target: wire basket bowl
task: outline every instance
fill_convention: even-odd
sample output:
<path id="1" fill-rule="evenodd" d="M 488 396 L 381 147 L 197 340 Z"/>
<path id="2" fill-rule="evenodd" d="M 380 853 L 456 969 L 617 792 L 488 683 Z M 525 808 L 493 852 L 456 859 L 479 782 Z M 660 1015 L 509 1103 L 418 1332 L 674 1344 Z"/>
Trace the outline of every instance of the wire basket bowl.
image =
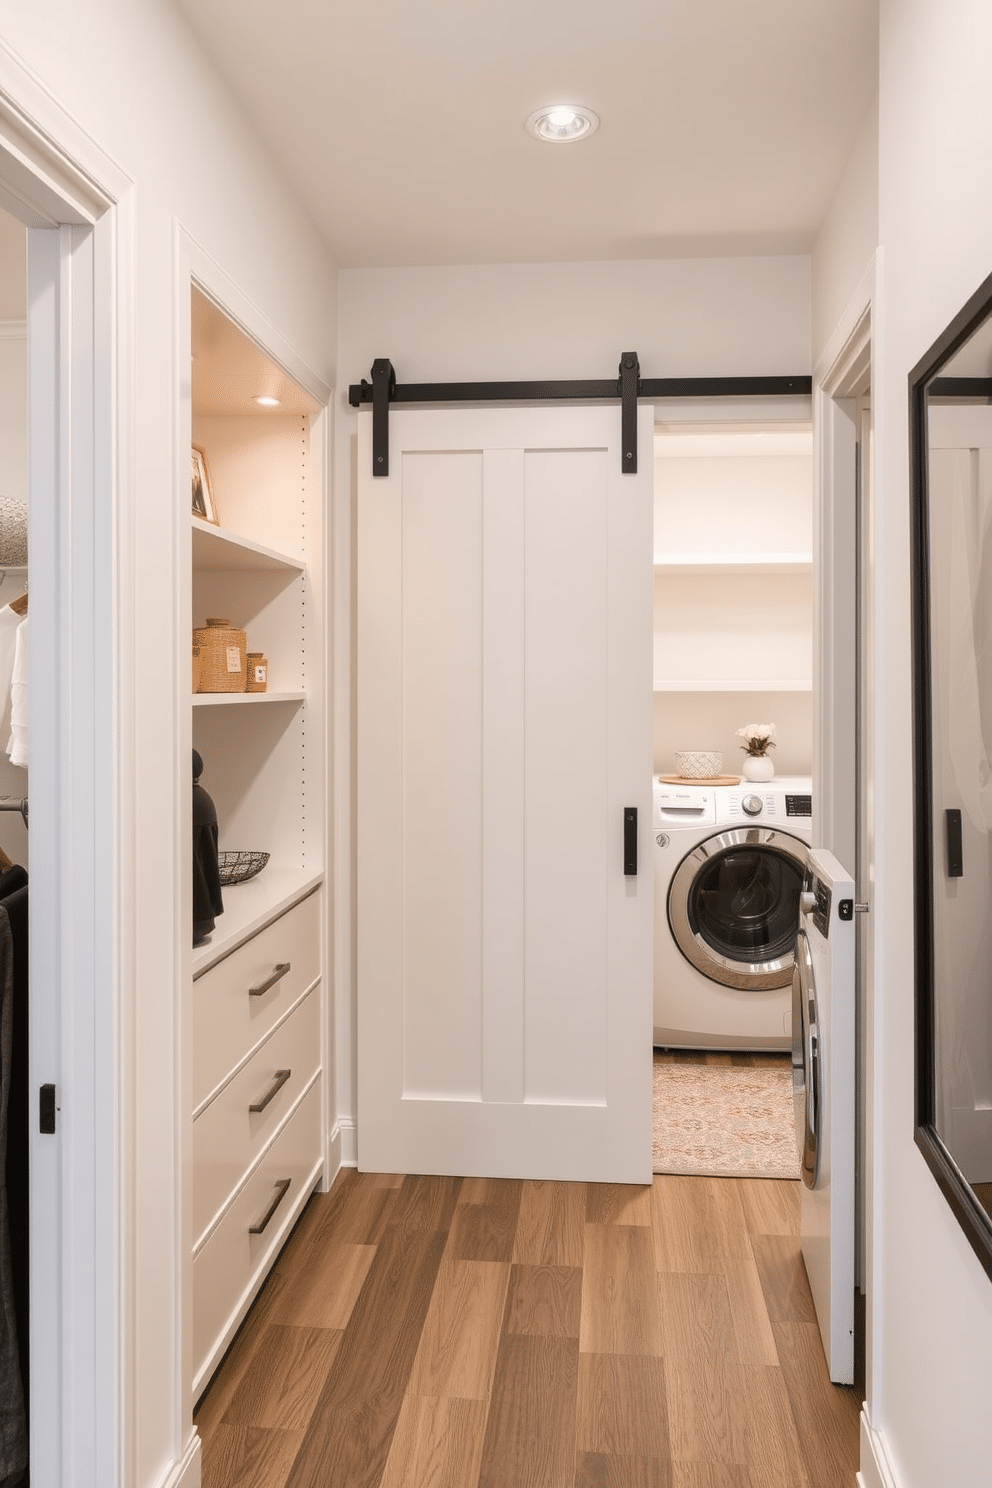
<path id="1" fill-rule="evenodd" d="M 240 851 L 219 851 L 218 862 L 220 882 L 222 886 L 229 886 L 247 881 L 259 874 L 268 862 L 270 853 L 262 851 L 238 850 Z"/>

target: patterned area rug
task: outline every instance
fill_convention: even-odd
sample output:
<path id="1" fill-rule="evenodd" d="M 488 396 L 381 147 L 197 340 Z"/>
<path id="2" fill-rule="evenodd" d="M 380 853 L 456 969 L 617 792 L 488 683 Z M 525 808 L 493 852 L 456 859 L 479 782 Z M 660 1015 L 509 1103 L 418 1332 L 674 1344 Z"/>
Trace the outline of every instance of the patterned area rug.
<path id="1" fill-rule="evenodd" d="M 661 1063 L 656 1056 L 654 1066 L 653 1127 L 653 1172 L 669 1174 L 797 1179 L 800 1175 L 795 1136 L 791 1068 L 735 1068 Z"/>

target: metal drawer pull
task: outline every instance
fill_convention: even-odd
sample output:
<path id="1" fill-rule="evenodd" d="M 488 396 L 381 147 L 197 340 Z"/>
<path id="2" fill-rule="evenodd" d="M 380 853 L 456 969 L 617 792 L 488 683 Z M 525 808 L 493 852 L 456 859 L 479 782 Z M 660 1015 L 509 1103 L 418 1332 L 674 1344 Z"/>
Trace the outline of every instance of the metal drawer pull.
<path id="1" fill-rule="evenodd" d="M 291 1069 L 282 1069 L 275 1072 L 273 1083 L 269 1089 L 261 1099 L 250 1104 L 248 1110 L 253 1113 L 263 1112 L 282 1087 L 291 1077 Z"/>
<path id="2" fill-rule="evenodd" d="M 262 996 L 287 974 L 291 968 L 291 962 L 276 964 L 271 975 L 265 980 L 249 988 L 249 996 L 256 997 Z"/>
<path id="3" fill-rule="evenodd" d="M 249 1234 L 256 1235 L 262 1234 L 268 1225 L 289 1189 L 290 1189 L 292 1181 L 289 1177 L 276 1183 L 276 1194 L 268 1209 L 260 1221 L 249 1227 Z"/>

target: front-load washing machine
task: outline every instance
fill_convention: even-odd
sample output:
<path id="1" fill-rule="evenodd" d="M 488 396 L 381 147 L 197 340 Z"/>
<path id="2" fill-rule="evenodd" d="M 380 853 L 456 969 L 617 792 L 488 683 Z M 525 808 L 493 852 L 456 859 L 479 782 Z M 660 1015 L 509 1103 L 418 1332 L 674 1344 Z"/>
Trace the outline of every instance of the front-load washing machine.
<path id="1" fill-rule="evenodd" d="M 853 879 L 831 853 L 814 848 L 801 900 L 793 985 L 793 1085 L 797 1138 L 803 1177 L 800 1223 L 801 1245 L 831 1381 L 852 1384 L 854 1369 L 855 1108 L 855 948 Z"/>
<path id="2" fill-rule="evenodd" d="M 764 784 L 744 781 L 734 786 L 653 781 L 654 877 L 654 1042 L 655 1046 L 711 1049 L 786 1050 L 791 1049 L 792 978 L 799 905 L 812 837 L 812 786 L 809 777 L 781 777 Z"/>

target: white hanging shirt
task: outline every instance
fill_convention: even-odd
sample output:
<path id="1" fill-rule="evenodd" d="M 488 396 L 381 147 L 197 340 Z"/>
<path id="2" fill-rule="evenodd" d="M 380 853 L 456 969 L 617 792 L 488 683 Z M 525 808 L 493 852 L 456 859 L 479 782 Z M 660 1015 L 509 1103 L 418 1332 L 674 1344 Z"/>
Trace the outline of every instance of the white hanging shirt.
<path id="1" fill-rule="evenodd" d="M 11 764 L 24 768 L 28 766 L 28 617 L 24 616 L 16 629 L 13 666 L 10 687 L 10 738 L 7 751 Z"/>
<path id="2" fill-rule="evenodd" d="M 7 604 L 0 608 L 0 741 L 3 741 L 5 749 L 10 736 L 10 718 L 11 686 L 15 658 L 16 634 L 22 622 L 22 617 L 13 610 Z"/>

